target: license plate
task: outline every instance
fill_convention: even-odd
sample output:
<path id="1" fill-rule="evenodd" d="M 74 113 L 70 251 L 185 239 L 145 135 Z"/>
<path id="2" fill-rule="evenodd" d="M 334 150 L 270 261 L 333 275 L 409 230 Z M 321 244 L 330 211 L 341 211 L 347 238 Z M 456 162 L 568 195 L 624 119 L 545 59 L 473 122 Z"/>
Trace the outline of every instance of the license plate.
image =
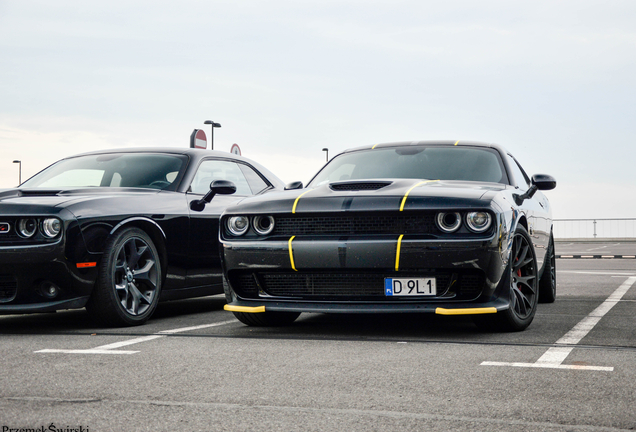
<path id="1" fill-rule="evenodd" d="M 385 278 L 385 296 L 436 296 L 436 278 Z"/>

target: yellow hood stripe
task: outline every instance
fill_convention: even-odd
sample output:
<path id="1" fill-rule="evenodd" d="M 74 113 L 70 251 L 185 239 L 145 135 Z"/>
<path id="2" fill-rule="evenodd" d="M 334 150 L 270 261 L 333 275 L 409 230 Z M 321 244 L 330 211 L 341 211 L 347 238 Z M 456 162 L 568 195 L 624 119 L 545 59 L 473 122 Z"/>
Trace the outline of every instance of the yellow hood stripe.
<path id="1" fill-rule="evenodd" d="M 294 260 L 292 247 L 292 242 L 295 237 L 296 236 L 292 236 L 289 240 L 288 243 L 288 247 L 290 260 L 291 266 L 294 271 L 298 271 L 296 270 Z"/>
<path id="2" fill-rule="evenodd" d="M 405 204 L 406 201 L 408 196 L 413 189 L 421 185 L 428 183 L 440 181 L 438 180 L 426 180 L 418 183 L 411 187 L 406 193 L 403 198 L 401 203 L 400 210 L 398 211 L 403 211 Z"/>
<path id="3" fill-rule="evenodd" d="M 294 202 L 292 210 L 292 214 L 295 214 L 297 205 L 301 197 L 310 191 L 311 190 L 308 190 L 298 196 Z"/>

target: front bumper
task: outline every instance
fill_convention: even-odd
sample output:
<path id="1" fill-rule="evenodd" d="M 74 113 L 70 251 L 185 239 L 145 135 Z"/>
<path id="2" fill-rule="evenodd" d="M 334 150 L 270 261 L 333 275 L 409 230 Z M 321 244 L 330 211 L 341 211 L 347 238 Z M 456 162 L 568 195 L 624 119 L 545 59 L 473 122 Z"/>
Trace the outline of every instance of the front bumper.
<path id="1" fill-rule="evenodd" d="M 508 302 L 502 299 L 497 299 L 491 302 L 483 303 L 473 303 L 460 305 L 452 303 L 424 304 L 385 304 L 381 303 L 373 304 L 339 303 L 289 302 L 264 302 L 237 300 L 225 305 L 224 309 L 233 312 L 253 313 L 272 312 L 298 312 L 321 313 L 432 313 L 440 315 L 469 315 L 490 314 L 499 312 L 509 308 Z"/>
<path id="2" fill-rule="evenodd" d="M 60 242 L 55 244 L 29 247 L 6 247 L 0 248 L 0 315 L 41 312 L 49 312 L 57 310 L 81 308 L 86 305 L 97 276 L 97 268 L 78 268 L 66 258 L 64 243 Z M 47 289 L 55 286 L 55 295 L 47 295 Z"/>
<path id="3" fill-rule="evenodd" d="M 373 238 L 329 238 L 293 237 L 287 240 L 247 241 L 223 241 L 223 255 L 228 284 L 226 292 L 229 310 L 264 306 L 269 311 L 370 313 L 368 312 L 419 312 L 445 314 L 493 313 L 508 308 L 507 290 L 500 290 L 507 265 L 498 237 L 494 236 L 488 238 L 446 241 L 423 239 L 416 236 L 377 236 Z M 435 277 L 438 282 L 438 295 L 430 297 L 397 297 L 384 295 L 384 278 L 396 278 Z"/>

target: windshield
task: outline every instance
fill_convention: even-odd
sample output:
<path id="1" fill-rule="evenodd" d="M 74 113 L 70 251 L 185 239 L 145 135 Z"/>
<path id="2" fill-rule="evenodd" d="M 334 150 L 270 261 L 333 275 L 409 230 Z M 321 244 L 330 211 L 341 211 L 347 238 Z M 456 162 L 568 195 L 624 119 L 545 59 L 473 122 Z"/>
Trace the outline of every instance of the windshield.
<path id="1" fill-rule="evenodd" d="M 44 170 L 22 184 L 21 187 L 38 188 L 95 187 L 133 187 L 176 190 L 175 181 L 186 165 L 187 156 L 145 153 L 112 153 L 108 154 L 81 156 L 62 160 Z"/>
<path id="2" fill-rule="evenodd" d="M 404 146 L 356 151 L 338 156 L 322 169 L 307 186 L 314 187 L 327 183 L 350 180 L 405 178 L 439 180 L 457 180 L 502 183 L 509 184 L 499 153 L 495 149 L 476 147 L 435 146 Z"/>

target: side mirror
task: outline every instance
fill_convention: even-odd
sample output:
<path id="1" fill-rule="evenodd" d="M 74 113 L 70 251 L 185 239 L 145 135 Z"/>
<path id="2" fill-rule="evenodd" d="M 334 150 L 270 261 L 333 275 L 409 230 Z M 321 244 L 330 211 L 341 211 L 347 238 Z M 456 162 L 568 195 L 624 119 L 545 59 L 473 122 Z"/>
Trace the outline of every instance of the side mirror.
<path id="1" fill-rule="evenodd" d="M 552 176 L 543 174 L 536 174 L 532 176 L 532 185 L 536 185 L 537 189 L 542 190 L 551 190 L 555 188 L 557 183 L 555 179 Z"/>
<path id="2" fill-rule="evenodd" d="M 529 199 L 535 194 L 537 190 L 553 190 L 556 186 L 556 180 L 552 177 L 548 175 L 542 174 L 534 174 L 531 180 L 532 184 L 528 190 L 524 194 L 520 195 L 514 195 L 515 201 L 517 205 L 521 205 L 525 199 Z"/>
<path id="3" fill-rule="evenodd" d="M 198 200 L 193 200 L 190 205 L 191 210 L 196 211 L 202 211 L 207 203 L 211 202 L 213 198 L 216 194 L 234 194 L 236 191 L 236 186 L 231 181 L 223 180 L 214 180 L 210 185 L 210 190 L 202 199 Z"/>
<path id="4" fill-rule="evenodd" d="M 287 190 L 303 189 L 303 183 L 299 181 L 294 181 L 296 182 L 292 182 L 286 185 L 284 189 Z"/>

